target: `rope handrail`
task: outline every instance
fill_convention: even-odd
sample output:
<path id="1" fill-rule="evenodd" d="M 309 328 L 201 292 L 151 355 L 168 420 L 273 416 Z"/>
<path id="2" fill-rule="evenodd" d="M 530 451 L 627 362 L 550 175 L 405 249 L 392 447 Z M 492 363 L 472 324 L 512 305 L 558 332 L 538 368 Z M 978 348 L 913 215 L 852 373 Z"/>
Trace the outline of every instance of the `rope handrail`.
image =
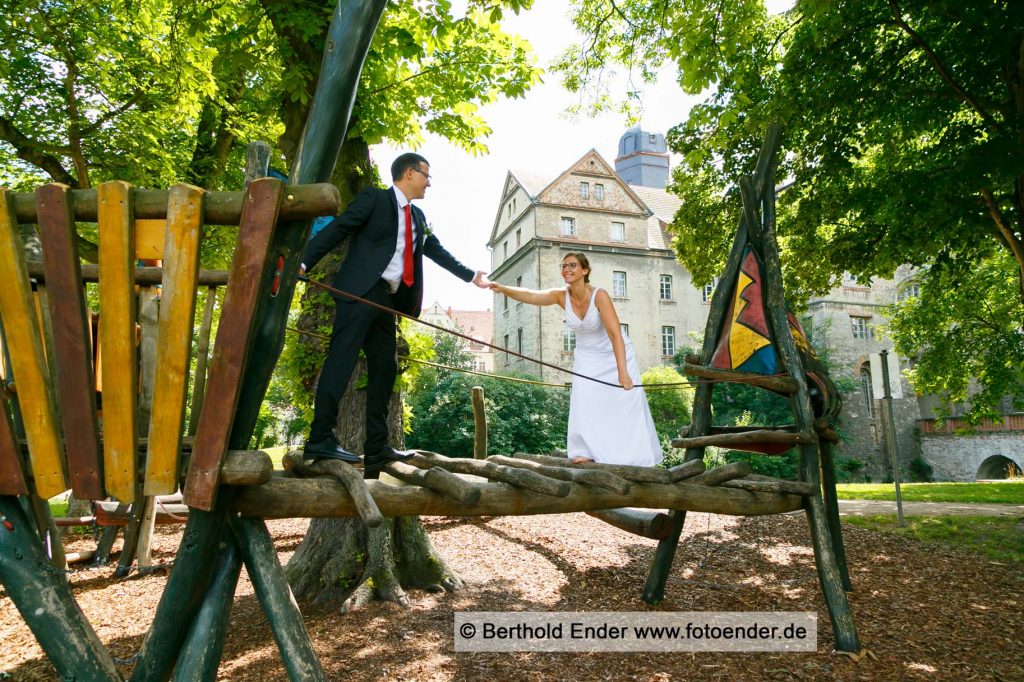
<path id="1" fill-rule="evenodd" d="M 376 309 L 405 318 L 417 323 L 461 338 L 469 342 L 479 344 L 521 359 L 584 379 L 616 388 L 623 388 L 621 384 L 613 383 L 585 375 L 572 370 L 525 355 L 497 345 L 413 316 L 338 289 L 319 281 L 311 279 L 308 275 L 300 274 L 297 279 L 332 293 L 370 306 Z M 678 382 L 634 384 L 634 387 L 648 389 L 664 389 L 694 386 L 705 383 L 728 383 L 727 379 L 704 379 Z M 563 388 L 568 387 L 569 383 L 561 384 L 541 382 L 447 366 L 435 365 L 446 369 L 508 380 L 519 381 Z M 289 327 L 290 331 L 327 340 L 331 338 L 325 335 Z M 433 364 L 426 361 L 415 360 L 407 357 L 405 359 L 426 364 Z M 764 376 L 788 376 L 783 374 Z"/>

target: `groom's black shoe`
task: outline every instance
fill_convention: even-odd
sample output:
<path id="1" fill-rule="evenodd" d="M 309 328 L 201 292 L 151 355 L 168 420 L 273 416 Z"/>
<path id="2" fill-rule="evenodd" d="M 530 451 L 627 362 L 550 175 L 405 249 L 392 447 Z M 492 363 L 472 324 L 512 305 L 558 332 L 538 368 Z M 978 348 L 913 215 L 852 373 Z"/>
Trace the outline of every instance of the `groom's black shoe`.
<path id="1" fill-rule="evenodd" d="M 364 469 L 364 479 L 377 479 L 380 472 L 388 462 L 408 460 L 417 454 L 415 451 L 399 451 L 395 450 L 389 446 L 385 446 L 384 448 L 372 454 L 367 454 L 365 458 Z"/>
<path id="2" fill-rule="evenodd" d="M 334 459 L 350 463 L 358 463 L 362 460 L 359 456 L 342 448 L 335 438 L 333 436 L 314 442 L 307 442 L 304 448 L 304 455 L 309 458 L 314 459 Z"/>

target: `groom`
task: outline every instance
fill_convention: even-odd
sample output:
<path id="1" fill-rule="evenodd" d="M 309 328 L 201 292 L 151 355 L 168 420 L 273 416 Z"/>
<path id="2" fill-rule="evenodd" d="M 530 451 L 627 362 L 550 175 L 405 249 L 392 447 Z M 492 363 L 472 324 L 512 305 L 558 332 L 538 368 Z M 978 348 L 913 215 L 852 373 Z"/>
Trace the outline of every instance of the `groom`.
<path id="1" fill-rule="evenodd" d="M 410 202 L 424 197 L 431 178 L 427 159 L 415 153 L 404 153 L 391 166 L 393 186 L 386 190 L 370 187 L 362 191 L 344 212 L 309 240 L 303 255 L 300 273 L 310 270 L 336 245 L 350 238 L 348 254 L 332 283 L 333 287 L 409 315 L 418 316 L 422 305 L 424 255 L 459 278 L 486 289 L 485 272 L 470 270 L 449 253 L 429 230 L 423 212 Z M 397 374 L 395 315 L 335 294 L 336 314 L 327 356 L 318 381 L 314 405 L 314 417 L 304 452 L 309 458 L 331 458 L 356 463 L 360 457 L 341 448 L 333 432 L 340 402 L 361 349 L 365 352 L 368 373 L 364 478 L 377 478 L 385 463 L 410 458 L 413 453 L 396 451 L 388 445 L 387 413 L 390 397 Z"/>

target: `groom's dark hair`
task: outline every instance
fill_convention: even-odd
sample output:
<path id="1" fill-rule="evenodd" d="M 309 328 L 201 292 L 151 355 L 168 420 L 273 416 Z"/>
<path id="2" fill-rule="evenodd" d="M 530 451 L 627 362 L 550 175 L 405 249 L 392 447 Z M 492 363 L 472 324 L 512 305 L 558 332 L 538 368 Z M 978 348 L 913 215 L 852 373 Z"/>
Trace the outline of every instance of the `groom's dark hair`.
<path id="1" fill-rule="evenodd" d="M 423 163 L 429 166 L 429 162 L 421 155 L 412 152 L 408 152 L 402 154 L 394 160 L 391 169 L 393 182 L 399 180 L 409 168 L 419 169 L 419 165 Z"/>

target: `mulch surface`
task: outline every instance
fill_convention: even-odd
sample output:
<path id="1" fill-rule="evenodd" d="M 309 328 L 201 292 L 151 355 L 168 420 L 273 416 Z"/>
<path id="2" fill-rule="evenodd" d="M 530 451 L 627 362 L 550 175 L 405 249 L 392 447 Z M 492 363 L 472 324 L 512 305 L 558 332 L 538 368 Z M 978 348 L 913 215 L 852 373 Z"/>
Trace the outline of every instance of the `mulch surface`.
<path id="1" fill-rule="evenodd" d="M 817 581 L 807 524 L 802 514 L 757 518 L 691 514 L 660 606 L 648 608 L 639 597 L 657 542 L 633 536 L 580 513 L 548 516 L 469 519 L 427 518 L 423 520 L 438 551 L 467 583 L 456 593 L 411 592 L 412 609 L 381 603 L 351 614 L 307 614 L 306 623 L 329 680 L 680 680 L 685 679 L 800 680 L 1024 679 L 1024 565 L 997 563 L 978 555 L 844 525 L 853 591 L 850 598 L 864 652 L 858 657 L 835 653 L 832 631 Z M 453 649 L 453 612 L 466 611 L 812 611 L 819 615 L 816 653 L 456 653 Z M 141 646 L 166 581 L 166 573 L 115 581 L 112 567 L 76 569 L 70 574 L 76 597 L 102 640 L 117 658 L 128 662 Z M 218 679 L 267 682 L 288 679 L 268 626 L 243 570 Z M 0 679 L 53 680 L 58 678 L 5 592 L 0 591 Z M 283 564 L 302 540 L 307 520 L 269 522 Z M 156 561 L 172 562 L 180 537 L 180 526 L 158 526 L 154 554 Z M 88 536 L 67 541 L 69 552 L 94 546 Z M 127 677 L 133 663 L 125 662 L 120 668 Z"/>

